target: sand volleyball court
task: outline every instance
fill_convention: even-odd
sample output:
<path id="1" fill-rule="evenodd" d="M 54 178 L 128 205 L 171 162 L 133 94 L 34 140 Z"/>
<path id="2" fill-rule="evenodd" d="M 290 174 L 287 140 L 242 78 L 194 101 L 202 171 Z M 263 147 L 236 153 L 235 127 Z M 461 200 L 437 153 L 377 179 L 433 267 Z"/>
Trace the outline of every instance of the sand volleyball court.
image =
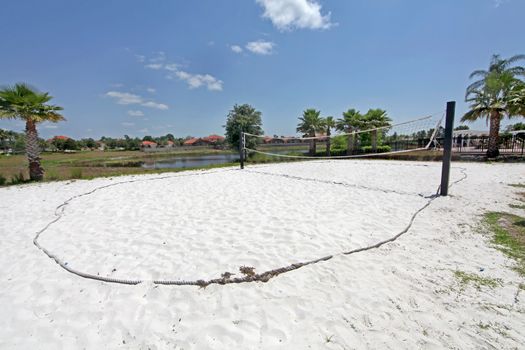
<path id="1" fill-rule="evenodd" d="M 385 168 L 393 165 L 370 162 L 343 162 L 333 161 L 254 167 L 243 171 L 230 169 L 196 173 L 161 176 L 157 178 L 117 181 L 113 186 L 100 188 L 70 200 L 56 212 L 61 217 L 41 233 L 38 243 L 70 268 L 93 275 L 133 281 L 144 280 L 196 281 L 218 278 L 226 272 L 237 275 L 241 266 L 253 267 L 255 272 L 262 272 L 372 245 L 393 236 L 404 229 L 415 212 L 426 204 L 435 192 L 436 186 L 429 181 L 400 181 L 412 176 L 422 179 L 439 179 L 439 164 L 424 166 L 395 165 L 396 177 L 391 177 Z M 452 180 L 461 178 L 460 169 L 455 167 Z M 354 168 L 349 172 L 349 163 Z"/>
<path id="2" fill-rule="evenodd" d="M 51 348 L 208 349 L 239 348 L 253 349 L 292 348 L 513 348 L 524 342 L 525 310 L 519 294 L 520 277 L 510 268 L 508 259 L 490 245 L 488 237 L 478 230 L 481 216 L 487 210 L 508 210 L 516 191 L 507 184 L 525 182 L 525 167 L 520 164 L 487 164 L 453 163 L 450 197 L 435 197 L 441 173 L 441 163 L 348 160 L 300 162 L 167 174 L 29 185 L 1 189 L 2 276 L 3 284 L 0 301 L 5 316 L 0 322 L 0 346 L 6 348 Z M 332 258 L 271 277 L 267 280 L 223 285 L 191 286 L 165 286 L 156 281 L 195 281 L 248 276 L 251 269 L 256 274 L 328 256 Z M 460 288 L 455 274 L 458 270 L 483 274 L 502 282 L 497 288 Z M 38 245 L 70 269 L 94 276 L 141 283 L 130 285 L 97 281 L 69 273 L 33 244 L 33 239 L 38 232 Z M 343 253 L 383 242 L 405 231 L 398 239 L 381 247 L 348 255 Z"/>

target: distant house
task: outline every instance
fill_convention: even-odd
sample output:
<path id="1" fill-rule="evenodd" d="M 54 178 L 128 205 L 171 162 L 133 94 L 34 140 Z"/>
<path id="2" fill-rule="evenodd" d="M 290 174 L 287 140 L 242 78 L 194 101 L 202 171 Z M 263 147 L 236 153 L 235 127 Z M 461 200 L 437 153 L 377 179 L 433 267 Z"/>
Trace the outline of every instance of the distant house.
<path id="1" fill-rule="evenodd" d="M 211 135 L 206 137 L 200 138 L 191 138 L 187 140 L 184 142 L 184 146 L 200 146 L 215 145 L 219 143 L 222 143 L 225 139 L 224 137 L 217 135 Z"/>
<path id="2" fill-rule="evenodd" d="M 214 135 L 212 135 L 202 138 L 202 140 L 211 144 L 214 144 L 222 142 L 226 139 L 225 138 L 221 136 L 213 134 Z"/>
<path id="3" fill-rule="evenodd" d="M 140 147 L 144 149 L 145 148 L 157 148 L 157 143 L 156 143 L 152 141 L 142 141 L 140 145 Z"/>
<path id="4" fill-rule="evenodd" d="M 281 144 L 285 143 L 285 139 L 278 137 L 273 137 L 267 136 L 263 138 L 263 143 L 268 144 Z"/>
<path id="5" fill-rule="evenodd" d="M 54 137 L 47 140 L 48 143 L 51 143 L 56 140 L 61 140 L 65 141 L 71 138 L 63 135 L 57 135 L 59 136 L 54 136 Z"/>
<path id="6" fill-rule="evenodd" d="M 303 142 L 302 138 L 301 138 L 294 136 L 283 136 L 277 137 L 279 136 L 274 135 L 274 137 L 267 136 L 263 138 L 263 143 L 268 144 L 292 144 L 299 143 Z M 324 141 L 326 138 L 324 134 L 315 135 L 320 138 L 316 140 L 320 141 Z"/>
<path id="7" fill-rule="evenodd" d="M 482 143 L 482 139 L 488 137 L 489 133 L 488 131 L 468 130 L 454 130 L 453 133 L 454 147 L 470 147 L 479 148 Z"/>
<path id="8" fill-rule="evenodd" d="M 173 148 L 175 145 L 173 141 L 169 140 L 168 140 L 165 146 L 167 148 Z"/>
<path id="9" fill-rule="evenodd" d="M 489 134 L 489 132 L 488 131 L 468 130 L 454 130 L 453 133 L 453 137 L 457 137 L 461 135 L 461 137 L 465 138 L 468 137 L 475 137 L 488 136 Z"/>
<path id="10" fill-rule="evenodd" d="M 96 142 L 97 148 L 98 150 L 103 151 L 104 151 L 107 147 L 106 143 L 99 141 Z"/>
<path id="11" fill-rule="evenodd" d="M 198 143 L 202 140 L 199 138 L 191 138 L 187 140 L 182 144 L 185 146 L 196 146 L 201 145 Z"/>

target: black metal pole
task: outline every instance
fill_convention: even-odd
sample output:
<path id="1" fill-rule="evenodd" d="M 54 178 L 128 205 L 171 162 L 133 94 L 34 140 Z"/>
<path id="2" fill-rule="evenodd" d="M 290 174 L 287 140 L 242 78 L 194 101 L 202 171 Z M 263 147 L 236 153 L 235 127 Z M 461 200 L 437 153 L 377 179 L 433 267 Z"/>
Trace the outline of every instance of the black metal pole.
<path id="1" fill-rule="evenodd" d="M 239 146 L 240 164 L 240 168 L 243 169 L 244 169 L 244 134 L 241 129 L 240 133 Z"/>
<path id="2" fill-rule="evenodd" d="M 448 194 L 450 172 L 450 168 L 452 155 L 453 129 L 455 112 L 456 101 L 451 101 L 447 102 L 446 117 L 444 139 L 444 151 L 442 161 L 442 171 L 440 191 L 440 196 L 447 196 Z"/>

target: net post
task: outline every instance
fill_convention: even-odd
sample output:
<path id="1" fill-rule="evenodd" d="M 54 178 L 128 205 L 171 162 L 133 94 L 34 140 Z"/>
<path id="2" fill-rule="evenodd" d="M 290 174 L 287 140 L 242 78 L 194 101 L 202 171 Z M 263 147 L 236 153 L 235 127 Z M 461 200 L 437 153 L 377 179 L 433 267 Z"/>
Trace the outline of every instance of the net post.
<path id="1" fill-rule="evenodd" d="M 240 165 L 240 169 L 244 169 L 244 147 L 245 149 L 244 134 L 242 130 L 240 131 L 239 146 Z"/>
<path id="2" fill-rule="evenodd" d="M 450 168 L 452 155 L 452 144 L 453 130 L 455 110 L 456 101 L 451 101 L 447 102 L 446 117 L 445 125 L 444 142 L 444 151 L 442 161 L 442 171 L 440 191 L 440 196 L 447 196 L 448 194 L 450 172 Z"/>

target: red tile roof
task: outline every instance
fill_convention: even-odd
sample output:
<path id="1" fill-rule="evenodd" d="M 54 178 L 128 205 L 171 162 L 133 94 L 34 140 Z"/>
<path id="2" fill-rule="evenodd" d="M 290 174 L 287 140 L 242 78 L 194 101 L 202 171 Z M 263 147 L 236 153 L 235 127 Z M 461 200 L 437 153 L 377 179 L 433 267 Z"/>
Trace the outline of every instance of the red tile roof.
<path id="1" fill-rule="evenodd" d="M 142 140 L 141 145 L 146 146 L 158 145 L 157 144 L 157 143 L 150 141 L 143 141 Z"/>
<path id="2" fill-rule="evenodd" d="M 64 141 L 69 139 L 71 138 L 66 136 L 60 135 L 56 136 L 54 136 L 54 137 L 47 140 L 47 142 L 51 142 L 55 140 L 64 140 Z"/>
<path id="3" fill-rule="evenodd" d="M 192 145 L 199 141 L 201 139 L 199 138 L 193 138 L 186 140 L 184 143 L 184 145 Z"/>
<path id="4" fill-rule="evenodd" d="M 214 134 L 203 138 L 204 141 L 208 141 L 214 143 L 212 142 L 223 141 L 224 139 L 224 137 L 217 135 Z"/>

